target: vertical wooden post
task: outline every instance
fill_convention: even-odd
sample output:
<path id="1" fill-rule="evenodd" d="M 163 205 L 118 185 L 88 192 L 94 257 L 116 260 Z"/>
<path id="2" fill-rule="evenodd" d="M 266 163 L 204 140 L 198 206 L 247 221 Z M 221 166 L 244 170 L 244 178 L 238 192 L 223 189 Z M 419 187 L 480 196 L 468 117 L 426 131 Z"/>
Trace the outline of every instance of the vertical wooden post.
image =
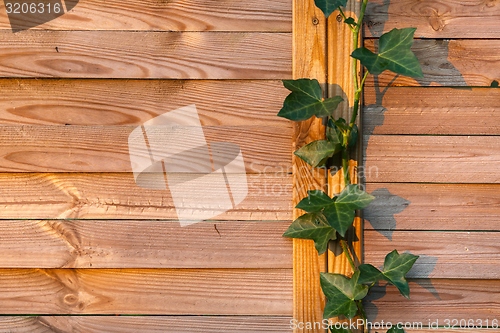
<path id="1" fill-rule="evenodd" d="M 329 98 L 338 95 L 343 96 L 345 101 L 339 107 L 337 114 L 344 118 L 348 123 L 350 120 L 350 114 L 354 101 L 354 95 L 355 91 L 352 75 L 352 66 L 353 58 L 349 56 L 357 46 L 353 43 L 352 33 L 348 26 L 344 24 L 339 12 L 335 11 L 330 16 L 327 23 L 328 29 L 327 35 L 328 41 L 328 54 L 327 58 L 328 68 L 328 88 Z M 342 252 L 339 245 L 334 251 L 335 253 L 329 253 L 328 258 L 328 272 L 335 273 L 349 275 L 353 272 L 347 260 L 344 255 L 338 255 Z M 349 231 L 348 237 L 353 240 L 354 250 L 357 258 L 361 261 L 362 249 L 362 219 L 356 218 L 354 224 L 354 231 Z M 329 194 L 332 195 L 341 191 L 344 185 L 342 172 L 340 171 L 335 174 L 329 176 L 328 180 Z M 349 0 L 345 9 L 345 13 L 347 17 L 351 16 L 357 18 L 359 14 L 360 6 L 359 0 Z M 355 173 L 356 165 L 356 161 L 351 159 L 350 164 L 350 170 L 351 182 L 355 183 L 357 178 Z"/>
<path id="2" fill-rule="evenodd" d="M 326 21 L 322 12 L 314 6 L 314 0 L 293 0 L 293 79 L 304 78 L 315 78 L 326 87 Z M 293 313 L 294 319 L 301 323 L 320 323 L 323 318 L 323 311 L 325 300 L 320 285 L 319 273 L 326 270 L 326 255 L 318 256 L 312 240 L 293 239 L 294 276 L 293 289 L 294 298 Z M 307 191 L 311 189 L 325 189 L 326 181 L 325 171 L 314 169 L 299 159 L 293 156 L 293 202 L 294 206 L 307 195 Z M 319 119 L 313 119 L 296 124 L 294 150 L 312 141 L 324 138 L 326 130 Z M 312 329 L 295 329 L 294 332 L 325 332 L 318 328 Z M 293 219 L 297 218 L 305 212 L 294 208 Z"/>

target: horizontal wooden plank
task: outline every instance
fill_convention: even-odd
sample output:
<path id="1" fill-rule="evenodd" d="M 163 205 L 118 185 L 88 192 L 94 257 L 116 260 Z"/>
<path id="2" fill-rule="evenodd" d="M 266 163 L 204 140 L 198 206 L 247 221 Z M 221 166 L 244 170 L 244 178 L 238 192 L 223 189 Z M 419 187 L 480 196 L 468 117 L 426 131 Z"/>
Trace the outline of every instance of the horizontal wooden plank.
<path id="1" fill-rule="evenodd" d="M 148 333 L 182 332 L 197 333 L 237 333 L 244 332 L 253 333 L 258 332 L 281 333 L 290 332 L 290 325 L 291 317 L 266 316 L 34 316 L 28 317 L 24 316 L 1 316 L 0 321 L 0 330 L 13 333 L 45 333 L 62 332 L 85 333 L 135 333 L 139 332 Z"/>
<path id="2" fill-rule="evenodd" d="M 500 152 L 497 148 L 500 144 L 500 136 L 494 136 L 400 136 L 372 135 L 365 144 L 366 150 L 365 154 L 366 182 L 425 182 L 448 183 L 499 183 L 498 166 L 500 162 Z"/>
<path id="3" fill-rule="evenodd" d="M 495 184 L 476 185 L 456 184 L 410 184 L 368 183 L 365 189 L 377 198 L 364 210 L 364 217 L 370 223 L 365 223 L 366 229 L 387 230 L 465 230 L 471 231 L 478 230 L 498 230 L 498 216 L 500 216 L 500 186 Z"/>
<path id="4" fill-rule="evenodd" d="M 485 321 L 470 319 L 475 321 L 472 325 L 472 321 L 467 324 L 462 320 L 462 329 L 460 329 L 460 323 L 454 326 L 455 320 L 454 322 L 452 318 L 450 323 L 444 321 L 436 323 L 440 326 L 433 325 L 437 322 L 431 322 L 431 325 L 427 325 L 430 327 L 418 328 L 405 328 L 405 333 L 457 333 L 470 333 L 472 329 L 476 332 L 483 332 L 498 333 L 500 332 L 499 325 L 494 324 L 495 328 L 491 328 L 492 319 L 488 323 L 484 320 Z M 484 328 L 478 328 L 482 325 L 484 325 Z M 470 329 L 466 327 L 469 325 Z M 448 328 L 442 328 L 446 326 Z M 474 329 L 473 327 L 479 327 Z M 491 327 L 486 327 L 489 325 Z"/>
<path id="5" fill-rule="evenodd" d="M 498 102 L 500 98 L 500 89 L 480 88 L 433 88 L 429 89 L 417 87 L 391 87 L 381 92 L 372 87 L 368 87 L 364 92 L 365 106 L 363 110 L 363 128 L 365 135 L 378 134 L 407 134 L 474 135 L 500 135 L 500 106 Z"/>
<path id="6" fill-rule="evenodd" d="M 133 31 L 148 30 L 183 31 L 291 31 L 291 2 L 284 0 L 279 0 L 271 2 L 260 0 L 234 0 L 221 2 L 217 0 L 204 0 L 200 1 L 188 0 L 161 1 L 147 0 L 127 0 L 126 2 L 114 0 L 104 2 L 97 0 L 80 0 L 75 7 L 63 15 L 46 23 L 47 15 L 40 14 L 31 16 L 29 21 L 23 16 L 15 22 L 18 28 L 28 28 L 50 30 L 129 30 Z M 11 29 L 10 22 L 4 9 L 2 8 L 0 18 L 0 29 Z M 33 27 L 36 23 L 41 25 Z"/>
<path id="7" fill-rule="evenodd" d="M 134 147 L 133 161 L 140 157 L 138 150 L 145 146 L 143 137 L 130 141 L 129 137 L 137 126 L 63 126 L 41 125 L 37 126 L 27 125 L 5 125 L 0 128 L 0 172 L 133 172 L 129 148 Z M 286 173 L 291 167 L 293 127 L 291 122 L 284 122 L 280 128 L 248 125 L 244 126 L 214 126 L 202 127 L 205 140 L 213 149 L 214 142 L 228 142 L 239 146 L 247 173 L 276 172 Z M 206 169 L 205 160 L 200 158 L 199 151 L 192 150 L 173 159 L 168 163 L 186 171 L 191 166 L 198 165 Z M 197 132 L 192 133 L 184 131 L 184 136 L 176 142 L 171 141 L 170 146 L 173 150 L 180 150 L 180 145 L 190 141 L 198 142 Z M 147 128 L 155 135 L 149 137 L 149 145 L 158 145 L 162 143 L 150 139 L 168 133 L 169 128 L 160 126 L 153 128 L 151 126 Z M 217 151 L 225 156 L 232 156 L 231 148 L 221 148 Z M 157 159 L 167 152 L 151 148 Z M 191 133 L 195 137 L 188 137 Z"/>
<path id="8" fill-rule="evenodd" d="M 280 81 L 274 80 L 128 80 L 116 79 L 112 80 L 100 79 L 0 79 L 0 124 L 47 125 L 98 125 L 102 126 L 121 125 L 131 125 L 138 126 L 155 117 L 188 105 L 196 104 L 202 126 L 275 126 L 281 128 L 290 121 L 276 116 L 288 92 Z"/>
<path id="9" fill-rule="evenodd" d="M 451 86 L 455 87 L 474 86 L 491 86 L 494 81 L 500 81 L 500 71 L 499 60 L 497 51 L 500 47 L 500 39 L 476 40 L 459 39 L 461 40 L 415 40 L 412 48 L 421 63 L 424 77 L 420 79 L 415 79 L 404 76 L 397 76 L 387 71 L 376 77 L 375 83 L 373 76 L 367 80 L 367 85 L 392 86 Z M 368 48 L 374 49 L 374 40 L 364 40 Z"/>
<path id="10" fill-rule="evenodd" d="M 439 278 L 462 279 L 497 279 L 500 274 L 500 251 L 499 247 L 500 233 L 496 232 L 451 232 L 405 231 L 382 231 L 366 230 L 365 235 L 364 250 L 365 262 L 373 264 L 378 267 L 383 266 L 385 256 L 396 248 L 403 252 L 409 252 L 421 256 L 407 276 L 411 278 Z"/>
<path id="11" fill-rule="evenodd" d="M 500 6 L 494 1 L 460 0 L 401 0 L 397 1 L 375 0 L 369 2 L 365 21 L 367 27 L 366 36 L 378 36 L 395 28 L 408 27 L 417 27 L 416 36 L 430 38 L 498 38 L 500 31 L 499 21 L 500 17 Z"/>
<path id="12" fill-rule="evenodd" d="M 158 78 L 181 79 L 285 79 L 291 77 L 291 33 L 193 32 L 137 32 L 115 31 L 45 31 L 29 30 L 16 33 L 4 30 L 0 34 L 0 77 L 53 77 L 76 78 Z"/>
<path id="13" fill-rule="evenodd" d="M 48 270 L 44 269 L 1 269 L 0 274 L 0 312 L 6 314 L 114 314 L 243 315 L 290 316 L 292 312 L 292 269 L 252 270 L 244 269 L 228 270 L 163 270 L 159 269 L 139 270 L 125 269 L 121 270 L 71 269 Z"/>
<path id="14" fill-rule="evenodd" d="M 181 228 L 178 222 L 156 221 L 115 221 L 109 220 L 87 221 L 31 220 L 0 220 L 0 267 L 7 268 L 168 268 L 292 268 L 292 241 L 281 236 L 291 222 L 251 222 L 224 221 L 203 222 Z"/>
<path id="15" fill-rule="evenodd" d="M 438 320 L 442 326 L 445 319 L 470 319 L 487 321 L 500 320 L 500 305 L 498 297 L 500 290 L 500 280 L 485 280 L 421 279 L 410 282 L 410 300 L 403 298 L 394 286 L 378 287 L 370 296 L 370 301 L 366 307 L 369 319 L 373 322 L 382 320 L 394 323 L 403 322 L 423 322 L 424 325 L 428 325 L 429 321 L 434 322 Z"/>
<path id="16" fill-rule="evenodd" d="M 97 174 L 30 174 L 0 173 L 0 219 L 147 219 L 178 219 L 169 190 L 159 190 L 145 189 L 136 185 L 132 174 Z M 216 220 L 268 221 L 283 220 L 291 220 L 291 175 L 270 174 L 253 174 L 247 175 L 248 195 L 236 208 L 216 217 Z M 193 190 L 193 197 L 206 196 L 208 194 Z"/>

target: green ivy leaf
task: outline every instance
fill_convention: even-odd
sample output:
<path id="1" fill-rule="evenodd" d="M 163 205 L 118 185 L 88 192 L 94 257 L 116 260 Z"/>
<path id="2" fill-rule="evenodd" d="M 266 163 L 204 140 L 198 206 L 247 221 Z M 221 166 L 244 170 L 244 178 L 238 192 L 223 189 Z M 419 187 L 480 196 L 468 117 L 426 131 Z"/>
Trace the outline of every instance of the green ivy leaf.
<path id="1" fill-rule="evenodd" d="M 347 3 L 348 0 L 315 0 L 315 2 L 316 6 L 322 10 L 326 18 L 328 18 L 332 12 L 336 10 L 339 6 L 345 7 Z"/>
<path id="2" fill-rule="evenodd" d="M 359 133 L 358 125 L 354 124 L 352 129 L 350 138 L 349 139 L 349 147 L 354 148 L 356 144 L 358 139 Z"/>
<path id="3" fill-rule="evenodd" d="M 308 119 L 313 116 L 322 117 L 329 116 L 337 107 L 339 103 L 344 100 L 338 96 L 324 100 L 322 97 L 323 93 L 320 85 L 318 81 L 314 79 L 299 79 L 297 80 L 283 80 L 284 86 L 292 92 L 285 99 L 282 109 L 279 111 L 278 116 L 295 121 L 300 121 Z"/>
<path id="4" fill-rule="evenodd" d="M 282 236 L 292 238 L 310 239 L 315 241 L 315 247 L 319 254 L 323 254 L 327 249 L 329 240 L 336 240 L 336 230 L 329 225 L 323 215 L 319 213 L 308 213 L 301 216 L 295 220 L 285 232 Z"/>
<path id="5" fill-rule="evenodd" d="M 342 237 L 345 237 L 345 234 L 352 224 L 355 216 L 355 210 L 362 209 L 368 206 L 371 201 L 373 201 L 374 197 L 363 191 L 355 184 L 351 184 L 343 190 L 331 205 L 325 207 L 323 213 L 332 227 L 337 230 Z"/>
<path id="6" fill-rule="evenodd" d="M 344 23 L 351 25 L 353 25 L 353 26 L 357 24 L 357 23 L 353 17 L 350 17 L 346 19 L 345 18 Z"/>
<path id="7" fill-rule="evenodd" d="M 320 190 L 313 190 L 308 192 L 308 196 L 301 200 L 296 206 L 296 208 L 301 209 L 309 213 L 316 213 L 321 211 L 324 207 L 329 205 L 333 203 L 333 199 L 329 195 L 324 192 Z"/>
<path id="8" fill-rule="evenodd" d="M 349 127 L 349 125 L 344 118 L 338 118 L 334 123 L 337 129 L 341 131 L 341 132 L 345 132 L 348 131 Z"/>
<path id="9" fill-rule="evenodd" d="M 327 159 L 341 151 L 342 147 L 339 142 L 334 142 L 327 140 L 318 140 L 310 143 L 302 147 L 294 152 L 295 155 L 299 157 L 307 163 L 314 167 L 316 167 L 324 165 Z"/>
<path id="10" fill-rule="evenodd" d="M 361 273 L 359 280 L 359 283 L 366 284 L 372 284 L 380 280 L 385 280 L 397 287 L 400 292 L 404 297 L 409 298 L 409 294 L 410 292 L 408 283 L 405 277 L 408 272 L 419 257 L 408 253 L 399 254 L 396 249 L 385 257 L 383 270 L 381 271 L 372 265 L 368 264 L 363 264 L 358 267 Z"/>
<path id="11" fill-rule="evenodd" d="M 327 303 L 324 312 L 324 318 L 329 318 L 342 315 L 350 319 L 356 315 L 358 311 L 356 301 L 363 299 L 368 294 L 368 286 L 364 285 L 358 283 L 359 271 L 356 271 L 350 279 L 341 274 L 321 273 L 320 280 L 321 286 L 324 293 L 327 298 Z"/>
<path id="12" fill-rule="evenodd" d="M 404 329 L 400 328 L 398 328 L 395 326 L 391 327 L 387 332 L 388 333 L 405 333 Z"/>
<path id="13" fill-rule="evenodd" d="M 351 333 L 350 331 L 344 328 L 340 327 L 330 326 L 329 329 L 330 333 Z"/>
<path id="14" fill-rule="evenodd" d="M 333 142 L 336 142 L 341 143 L 342 141 L 342 134 L 337 128 L 333 119 L 329 118 L 328 121 L 326 129 L 326 135 L 327 139 Z"/>
<path id="15" fill-rule="evenodd" d="M 376 54 L 366 48 L 362 47 L 355 50 L 351 56 L 359 60 L 368 70 L 372 74 L 377 75 L 386 70 L 390 70 L 398 74 L 414 77 L 423 77 L 423 75 L 419 61 L 411 50 L 413 42 L 413 38 L 416 28 L 406 28 L 402 29 L 394 29 L 389 32 L 382 35 L 379 41 L 379 53 Z"/>

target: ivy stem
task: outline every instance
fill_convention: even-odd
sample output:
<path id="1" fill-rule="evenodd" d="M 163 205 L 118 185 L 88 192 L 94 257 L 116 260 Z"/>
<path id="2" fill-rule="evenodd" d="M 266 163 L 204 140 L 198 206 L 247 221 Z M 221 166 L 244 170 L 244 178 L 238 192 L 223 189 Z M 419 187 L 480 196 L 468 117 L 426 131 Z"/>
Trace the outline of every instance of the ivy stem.
<path id="1" fill-rule="evenodd" d="M 341 238 L 340 243 L 341 247 L 353 271 L 354 271 L 357 269 L 351 254 L 346 240 L 342 239 Z"/>
<path id="2" fill-rule="evenodd" d="M 364 324 L 363 331 L 363 332 L 368 333 L 369 331 L 367 324 L 366 326 L 367 318 L 366 312 L 362 303 L 362 300 L 360 300 L 356 302 L 356 305 L 360 314 L 361 318 L 362 319 Z"/>
<path id="3" fill-rule="evenodd" d="M 346 187 L 351 184 L 350 183 L 349 161 L 350 160 L 349 151 L 349 147 L 345 148 L 347 149 L 342 150 L 342 165 L 344 180 L 344 187 Z"/>
<path id="4" fill-rule="evenodd" d="M 352 131 L 352 127 L 356 121 L 358 113 L 359 107 L 359 103 L 361 95 L 366 78 L 368 74 L 368 71 L 366 71 L 364 76 L 361 82 L 360 82 L 358 70 L 358 61 L 354 58 L 352 65 L 352 72 L 354 84 L 355 95 L 354 102 L 353 113 L 351 117 L 350 128 Z M 355 27 L 353 31 L 353 42 L 354 48 L 358 48 L 359 44 L 360 32 L 363 25 L 363 21 L 365 14 L 368 2 L 368 0 L 363 0 L 357 25 Z"/>
<path id="5" fill-rule="evenodd" d="M 341 6 L 339 6 L 338 9 L 344 21 L 344 22 L 348 19 L 344 12 L 345 11 L 343 11 Z M 354 24 L 346 23 L 349 27 L 351 30 L 352 31 L 354 32 L 355 28 L 356 28 L 357 24 L 356 25 Z"/>

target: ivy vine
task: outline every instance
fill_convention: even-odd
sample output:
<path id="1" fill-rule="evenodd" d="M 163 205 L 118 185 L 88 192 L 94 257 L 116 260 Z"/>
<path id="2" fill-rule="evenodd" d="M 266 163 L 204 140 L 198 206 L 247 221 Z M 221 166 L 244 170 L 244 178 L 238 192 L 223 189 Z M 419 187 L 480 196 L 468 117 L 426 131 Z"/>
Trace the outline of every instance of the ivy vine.
<path id="1" fill-rule="evenodd" d="M 369 74 L 377 75 L 387 70 L 397 74 L 417 78 L 423 76 L 419 61 L 411 50 L 415 28 L 392 29 L 380 37 L 376 53 L 364 47 L 357 47 L 350 56 L 356 59 L 350 69 L 354 86 L 354 102 L 350 110 L 350 116 L 348 120 L 336 116 L 335 111 L 344 98 L 340 96 L 326 98 L 318 80 L 305 78 L 294 80 L 284 80 L 283 85 L 291 92 L 284 101 L 283 107 L 277 115 L 293 121 L 302 121 L 315 117 L 325 119 L 326 129 L 326 139 L 314 141 L 298 149 L 294 154 L 313 167 L 328 167 L 328 160 L 337 154 L 341 156 L 345 187 L 341 192 L 331 197 L 326 192 L 319 190 L 312 190 L 296 205 L 306 213 L 297 218 L 284 233 L 284 237 L 308 239 L 312 239 L 319 254 L 325 253 L 331 241 L 338 242 L 354 273 L 350 276 L 330 273 L 321 273 L 320 283 L 327 300 L 324 312 L 325 319 L 336 317 L 351 319 L 357 317 L 366 322 L 367 318 L 362 300 L 367 296 L 371 288 L 381 281 L 394 285 L 404 297 L 409 298 L 410 290 L 405 276 L 419 257 L 408 253 L 399 253 L 395 250 L 386 255 L 382 269 L 369 264 L 357 265 L 353 259 L 353 254 L 346 233 L 352 227 L 357 211 L 366 208 L 374 198 L 351 181 L 349 171 L 350 150 L 356 145 L 359 130 L 356 124 L 365 82 Z M 315 0 L 315 4 L 324 14 L 326 18 L 337 10 L 352 33 L 353 45 L 358 45 L 368 0 L 361 0 L 359 18 L 347 17 L 344 10 L 348 0 Z M 352 333 L 350 328 L 332 326 L 329 331 L 337 333 Z M 386 333 L 402 333 L 403 329 L 392 327 Z M 365 325 L 364 332 L 369 332 L 369 328 Z M 365 74 L 358 75 L 361 71 Z"/>

